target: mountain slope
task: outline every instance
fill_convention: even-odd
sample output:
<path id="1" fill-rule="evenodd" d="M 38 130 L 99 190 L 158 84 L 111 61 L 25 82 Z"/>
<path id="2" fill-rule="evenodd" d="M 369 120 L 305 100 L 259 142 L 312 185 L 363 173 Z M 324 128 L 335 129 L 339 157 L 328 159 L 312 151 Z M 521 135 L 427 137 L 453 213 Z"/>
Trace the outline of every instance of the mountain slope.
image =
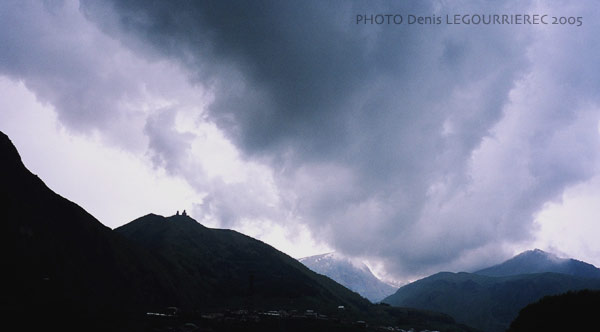
<path id="1" fill-rule="evenodd" d="M 40 179 L 25 168 L 16 149 L 5 134 L 0 133 L 0 237 L 3 272 L 0 276 L 0 307 L 5 317 L 4 324 L 25 331 L 61 330 L 67 331 L 166 331 L 174 328 L 171 324 L 145 317 L 147 311 L 160 311 L 169 306 L 180 306 L 182 315 L 196 322 L 203 322 L 199 315 L 203 308 L 236 308 L 251 306 L 273 309 L 285 308 L 336 308 L 340 304 L 348 308 L 341 313 L 346 322 L 362 319 L 383 324 L 436 327 L 440 330 L 471 331 L 468 327 L 457 325 L 449 316 L 417 310 L 376 306 L 330 279 L 314 273 L 297 261 L 258 241 L 233 231 L 207 229 L 189 218 L 181 216 L 166 218 L 154 215 L 143 217 L 115 231 L 106 227 L 80 207 L 50 190 Z M 315 320 L 320 330 L 340 330 L 347 326 L 332 320 L 321 323 Z M 253 326 L 259 330 L 281 330 L 281 325 L 267 322 Z M 231 330 L 226 322 L 212 327 L 214 331 Z M 185 321 L 170 320 L 182 328 Z M 243 323 L 237 331 L 247 330 Z"/>
<path id="2" fill-rule="evenodd" d="M 278 251 L 267 244 L 231 230 L 215 229 L 206 228 L 188 216 L 177 215 L 165 218 L 151 213 L 114 230 L 143 247 L 151 253 L 167 261 L 171 270 L 176 271 L 181 283 L 186 284 L 186 290 L 197 306 L 211 308 L 243 306 L 270 309 L 276 307 L 294 309 L 318 309 L 322 311 L 335 311 L 340 304 L 355 310 L 366 310 L 370 304 L 364 299 L 326 277 L 316 274 L 294 259 Z"/>
<path id="3" fill-rule="evenodd" d="M 521 308 L 547 295 L 559 294 L 570 290 L 591 289 L 600 289 L 600 279 L 591 279 L 555 273 L 530 274 L 502 277 L 492 277 L 468 273 L 456 273 L 442 272 L 417 281 L 400 288 L 396 293 L 386 298 L 384 302 L 396 306 L 405 306 L 441 312 L 451 315 L 458 321 L 485 331 L 504 331 L 516 316 Z"/>
<path id="4" fill-rule="evenodd" d="M 1 308 L 23 313 L 36 308 L 60 308 L 65 311 L 102 316 L 106 312 L 132 312 L 141 313 L 170 306 L 180 306 L 191 310 L 204 307 L 245 305 L 250 299 L 271 309 L 279 304 L 333 307 L 344 305 L 357 311 L 366 311 L 370 305 L 367 301 L 328 278 L 316 274 L 292 258 L 259 241 L 233 231 L 207 229 L 188 217 L 178 215 L 168 219 L 150 214 L 114 231 L 106 227 L 80 207 L 53 192 L 40 179 L 25 168 L 16 149 L 5 134 L 0 134 L 0 184 L 0 207 L 2 251 L 6 272 L 2 274 L 4 293 Z"/>
<path id="5" fill-rule="evenodd" d="M 105 322 L 117 314 L 143 310 L 172 303 L 173 288 L 168 275 L 162 272 L 160 263 L 137 247 L 102 224 L 80 207 L 50 190 L 40 179 L 25 168 L 17 151 L 6 135 L 0 132 L 0 212 L 3 271 L 3 286 L 2 310 L 17 317 L 34 312 L 38 315 L 43 314 L 49 320 L 68 312 L 73 322 L 77 316 L 87 321 L 100 318 Z"/>
<path id="6" fill-rule="evenodd" d="M 217 310 L 225 308 L 284 309 L 294 309 L 299 310 L 312 309 L 331 316 L 339 316 L 339 304 L 344 306 L 344 316 L 367 320 L 373 323 L 412 327 L 419 326 L 423 329 L 434 328 L 443 331 L 472 331 L 469 327 L 455 323 L 452 318 L 442 314 L 419 310 L 375 305 L 327 277 L 313 272 L 298 261 L 257 240 L 231 230 L 214 229 L 206 228 L 188 216 L 177 215 L 169 217 L 149 214 L 114 230 L 142 246 L 154 255 L 166 261 L 172 271 L 176 271 L 181 285 L 185 285 L 186 291 L 196 300 L 199 307 L 210 310 Z"/>
<path id="7" fill-rule="evenodd" d="M 390 295 L 395 292 L 396 288 L 383 282 L 376 277 L 364 263 L 356 264 L 345 258 L 334 253 L 325 254 L 312 256 L 299 259 L 299 261 L 315 272 L 325 275 L 329 277 L 348 288 L 360 294 L 375 303 Z"/>
<path id="8" fill-rule="evenodd" d="M 505 276 L 523 274 L 547 272 L 552 272 L 591 278 L 600 278 L 600 269 L 590 264 L 573 259 L 560 258 L 554 255 L 537 249 L 524 252 L 500 264 L 474 272 L 477 274 L 489 276 Z"/>

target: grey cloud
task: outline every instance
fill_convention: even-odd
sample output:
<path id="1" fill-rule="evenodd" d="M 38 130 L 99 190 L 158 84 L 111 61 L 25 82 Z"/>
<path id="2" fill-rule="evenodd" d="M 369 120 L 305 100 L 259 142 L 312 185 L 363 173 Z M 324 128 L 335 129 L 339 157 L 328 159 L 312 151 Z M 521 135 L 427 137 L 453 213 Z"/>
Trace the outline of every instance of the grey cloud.
<path id="1" fill-rule="evenodd" d="M 393 13 L 430 15 L 437 14 L 497 12 L 500 5 L 507 12 L 537 11 L 531 2 L 509 1 L 458 6 L 436 1 L 378 3 L 304 1 L 300 2 L 262 1 L 258 2 L 112 1 L 103 3 L 83 1 L 83 12 L 109 34 L 129 43 L 133 49 L 147 57 L 174 59 L 189 69 L 191 79 L 210 88 L 216 94 L 208 115 L 248 157 L 269 160 L 278 175 L 276 180 L 286 201 L 294 201 L 294 209 L 319 237 L 347 254 L 373 257 L 385 262 L 392 274 L 415 276 L 439 267 L 470 268 L 507 244 L 530 240 L 533 215 L 549 200 L 555 199 L 565 187 L 590 177 L 597 163 L 593 124 L 598 117 L 583 104 L 597 102 L 597 68 L 584 68 L 584 64 L 592 64 L 597 47 L 582 44 L 579 40 L 596 40 L 592 19 L 580 30 L 569 27 L 493 26 L 421 26 L 355 25 L 355 14 Z M 255 213 L 250 207 L 235 212 L 236 206 L 207 200 L 207 206 L 229 223 Z M 570 9 L 557 8 L 550 14 L 583 13 L 584 4 Z M 210 197 L 227 197 L 219 192 Z"/>
<path id="2" fill-rule="evenodd" d="M 164 111 L 148 116 L 144 129 L 144 133 L 149 139 L 148 148 L 151 155 L 151 159 L 155 167 L 161 167 L 173 174 L 179 174 L 182 172 L 181 165 L 185 163 L 185 159 L 189 153 L 191 147 L 191 143 L 195 136 L 194 134 L 187 132 L 180 132 L 175 129 L 175 120 L 176 112 L 173 110 L 162 110 Z"/>
<path id="3" fill-rule="evenodd" d="M 8 1 L 2 3 L 0 14 L 0 42 L 3 46 L 0 51 L 0 72 L 23 82 L 33 90 L 42 101 L 51 103 L 56 106 L 60 119 L 69 126 L 83 131 L 98 128 L 105 128 L 120 115 L 112 105 L 114 99 L 118 99 L 125 94 L 131 93 L 131 84 L 125 73 L 111 72 L 111 61 L 107 61 L 114 49 L 96 48 L 93 44 L 98 41 L 95 35 L 76 17 L 77 8 L 62 2 L 53 2 Z M 75 37 L 69 33 L 73 30 L 80 30 L 81 34 Z"/>
<path id="4" fill-rule="evenodd" d="M 79 10 L 79 3 L 74 0 L 60 1 L 3 1 L 0 6 L 0 75 L 5 75 L 16 81 L 22 81 L 36 96 L 40 102 L 52 105 L 61 123 L 67 130 L 84 135 L 98 134 L 106 142 L 129 150 L 140 151 L 146 148 L 147 141 L 141 133 L 146 123 L 146 116 L 156 108 L 146 97 L 153 95 L 167 99 L 178 96 L 177 90 L 181 84 L 171 77 L 176 70 L 155 59 L 139 57 L 116 40 L 106 35 L 84 17 Z"/>
<path id="5" fill-rule="evenodd" d="M 225 183 L 216 179 L 210 183 L 208 187 L 208 193 L 201 203 L 194 206 L 194 215 L 199 217 L 201 220 L 216 221 L 211 219 L 216 219 L 221 227 L 230 228 L 235 226 L 241 221 L 245 219 L 270 221 L 279 219 L 281 216 L 275 208 L 269 206 L 269 192 L 258 186 L 254 186 L 243 183 Z"/>

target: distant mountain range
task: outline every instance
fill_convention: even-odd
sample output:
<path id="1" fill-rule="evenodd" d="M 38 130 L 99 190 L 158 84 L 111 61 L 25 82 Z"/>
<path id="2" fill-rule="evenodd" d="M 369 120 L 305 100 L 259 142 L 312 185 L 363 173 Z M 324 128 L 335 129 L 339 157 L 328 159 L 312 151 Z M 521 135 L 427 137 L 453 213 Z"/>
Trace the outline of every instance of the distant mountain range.
<path id="1" fill-rule="evenodd" d="M 549 272 L 559 273 L 576 276 L 594 278 L 600 278 L 600 269 L 590 264 L 574 259 L 560 258 L 555 255 L 537 249 L 524 252 L 500 264 L 474 272 L 477 274 L 489 276 L 508 276 L 521 274 L 525 274 Z"/>
<path id="2" fill-rule="evenodd" d="M 312 270 L 316 272 L 327 276 L 341 284 L 365 297 L 374 303 L 378 302 L 395 292 L 397 288 L 385 283 L 376 277 L 364 263 L 357 263 L 336 253 L 328 253 L 299 259 L 302 263 Z"/>
<path id="3" fill-rule="evenodd" d="M 450 316 L 416 309 L 387 307 L 375 305 L 327 277 L 312 271 L 296 260 L 259 241 L 234 231 L 206 228 L 187 216 L 179 215 L 168 217 L 149 214 L 114 230 L 107 228 L 82 208 L 50 190 L 40 179 L 25 168 L 17 151 L 7 136 L 0 132 L 0 237 L 3 272 L 0 276 L 0 308 L 6 318 L 5 326 L 16 324 L 17 330 L 108 331 L 167 331 L 193 328 L 194 324 L 183 326 L 184 318 L 196 322 L 211 323 L 209 331 L 277 331 L 281 330 L 346 331 L 365 330 L 358 324 L 343 325 L 345 321 L 365 320 L 376 324 L 458 331 L 473 331 L 469 327 L 455 323 Z M 338 320 L 331 319 L 290 321 L 286 320 L 266 321 L 262 325 L 244 320 L 208 320 L 199 315 L 203 312 L 229 312 L 234 309 L 244 309 L 248 312 L 279 310 L 322 315 L 335 316 Z M 165 323 L 148 318 L 147 313 L 164 313 L 166 307 L 177 307 L 179 315 Z"/>
<path id="4" fill-rule="evenodd" d="M 558 294 L 573 290 L 592 289 L 600 289 L 600 278 L 597 277 L 599 270 L 592 265 L 572 259 L 561 259 L 537 249 L 522 253 L 503 263 L 472 273 L 456 273 L 442 272 L 417 281 L 402 287 L 394 294 L 386 298 L 383 302 L 398 306 L 405 306 L 447 313 L 458 321 L 482 330 L 493 332 L 505 331 L 517 316 L 521 308 L 545 296 Z"/>

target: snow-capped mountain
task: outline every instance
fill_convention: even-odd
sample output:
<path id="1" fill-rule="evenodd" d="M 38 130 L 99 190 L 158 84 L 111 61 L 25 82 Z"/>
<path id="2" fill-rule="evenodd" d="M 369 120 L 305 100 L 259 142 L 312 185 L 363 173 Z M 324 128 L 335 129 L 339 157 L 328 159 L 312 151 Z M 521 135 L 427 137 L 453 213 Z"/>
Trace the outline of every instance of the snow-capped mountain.
<path id="1" fill-rule="evenodd" d="M 315 272 L 325 275 L 329 277 L 373 302 L 378 302 L 387 296 L 395 292 L 396 288 L 378 279 L 364 263 L 360 262 L 356 262 L 336 253 L 329 253 L 302 258 L 298 260 Z"/>

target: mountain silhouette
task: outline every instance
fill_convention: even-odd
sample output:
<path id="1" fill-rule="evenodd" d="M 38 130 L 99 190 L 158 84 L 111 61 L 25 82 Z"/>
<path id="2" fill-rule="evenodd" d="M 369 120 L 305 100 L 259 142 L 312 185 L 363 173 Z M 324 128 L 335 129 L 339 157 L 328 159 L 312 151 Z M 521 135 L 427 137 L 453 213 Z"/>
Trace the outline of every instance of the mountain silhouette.
<path id="1" fill-rule="evenodd" d="M 368 301 L 326 277 L 316 274 L 292 258 L 259 241 L 233 231 L 208 229 L 187 216 L 180 215 L 167 218 L 150 214 L 112 231 L 79 206 L 55 193 L 36 176 L 25 168 L 16 149 L 5 134 L 0 134 L 0 182 L 0 214 L 2 221 L 2 242 L 6 271 L 3 275 L 4 294 L 1 308 L 16 315 L 26 315 L 33 310 L 47 313 L 47 319 L 65 313 L 84 321 L 105 320 L 122 315 L 143 313 L 172 306 L 194 309 L 254 305 L 272 308 L 280 306 L 317 309 L 344 306 L 351 311 L 366 311 L 370 305 Z"/>
<path id="2" fill-rule="evenodd" d="M 99 329 L 113 318 L 175 302 L 173 283 L 158 261 L 123 237 L 102 224 L 79 206 L 53 192 L 40 179 L 25 168 L 17 151 L 5 134 L 0 132 L 0 202 L 1 236 L 4 269 L 2 274 L 3 282 L 2 310 L 14 317 L 27 317 L 33 312 L 49 322 L 69 314 L 72 324 L 77 324 L 79 317 L 81 321 L 96 321 Z"/>
<path id="3" fill-rule="evenodd" d="M 587 276 L 595 274 L 588 268 L 589 264 L 573 260 L 559 259 L 540 250 L 533 250 L 521 254 L 499 265 L 482 270 L 476 273 L 459 273 L 441 272 L 401 287 L 396 293 L 386 298 L 383 302 L 396 306 L 405 306 L 447 313 L 459 322 L 487 331 L 494 332 L 505 331 L 517 316 L 521 308 L 545 296 L 558 294 L 573 290 L 600 289 L 600 278 L 591 278 Z M 561 271 L 573 272 L 568 274 L 543 271 L 545 266 L 551 271 L 560 267 Z M 563 264 L 569 267 L 575 266 L 575 269 L 562 269 Z M 515 275 L 506 275 L 509 271 Z"/>
<path id="4" fill-rule="evenodd" d="M 105 226 L 79 206 L 55 193 L 25 167 L 16 149 L 8 137 L 0 131 L 0 235 L 3 269 L 1 276 L 2 294 L 0 308 L 6 318 L 4 324 L 25 331 L 52 330 L 75 331 L 171 331 L 175 327 L 151 320 L 147 313 L 161 313 L 168 307 L 176 307 L 181 316 L 202 322 L 201 312 L 227 312 L 233 309 L 268 310 L 288 309 L 294 311 L 324 314 L 333 312 L 348 321 L 365 320 L 376 323 L 460 331 L 473 331 L 468 327 L 457 324 L 447 315 L 414 309 L 377 306 L 327 277 L 313 272 L 296 260 L 262 242 L 234 231 L 204 227 L 185 214 L 168 217 L 149 214 L 114 230 Z M 335 320 L 289 321 L 270 321 L 249 327 L 247 323 L 212 323 L 208 330 L 219 331 L 271 331 L 308 329 L 318 331 L 365 330 L 359 325 L 344 325 Z M 175 330 L 184 328 L 185 321 Z"/>
<path id="5" fill-rule="evenodd" d="M 477 274 L 489 276 L 503 276 L 547 272 L 552 272 L 583 277 L 594 278 L 600 278 L 600 270 L 593 265 L 574 259 L 560 258 L 555 255 L 545 252 L 539 249 L 535 249 L 524 252 L 500 264 L 474 272 Z"/>
<path id="6" fill-rule="evenodd" d="M 185 293 L 190 295 L 189 301 L 198 308 L 250 307 L 264 309 L 309 309 L 333 312 L 342 304 L 349 310 L 368 310 L 369 303 L 357 294 L 326 277 L 315 273 L 291 257 L 262 242 L 232 230 L 206 228 L 188 216 L 180 215 L 165 217 L 153 214 L 148 214 L 114 230 L 146 249 L 148 253 L 163 260 L 179 279 L 178 283 L 185 286 Z"/>

